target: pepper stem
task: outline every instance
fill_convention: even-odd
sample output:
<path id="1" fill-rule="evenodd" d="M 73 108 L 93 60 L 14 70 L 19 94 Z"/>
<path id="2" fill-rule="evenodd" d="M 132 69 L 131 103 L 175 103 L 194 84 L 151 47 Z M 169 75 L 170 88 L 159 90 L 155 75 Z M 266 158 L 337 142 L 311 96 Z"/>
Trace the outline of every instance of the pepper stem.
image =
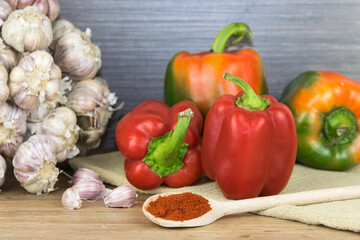
<path id="1" fill-rule="evenodd" d="M 252 37 L 253 35 L 249 27 L 244 23 L 232 23 L 220 31 L 214 40 L 210 51 L 212 52 L 219 53 L 223 53 L 225 50 L 226 45 L 228 41 L 231 37 L 239 37 L 230 44 L 233 45 L 239 42 L 245 37 Z"/>
<path id="2" fill-rule="evenodd" d="M 189 126 L 191 121 L 194 114 L 190 108 L 178 114 L 178 121 L 173 131 L 171 131 L 162 136 L 156 138 L 152 138 L 148 147 L 148 153 L 143 160 L 151 169 L 155 173 L 159 175 L 160 177 L 169 175 L 176 172 L 180 170 L 183 165 L 182 160 L 186 154 L 188 145 L 184 142 L 187 132 Z"/>
<path id="3" fill-rule="evenodd" d="M 249 111 L 254 111 L 258 110 L 262 111 L 266 109 L 270 104 L 269 100 L 265 98 L 263 98 L 256 94 L 252 88 L 243 80 L 233 75 L 226 73 L 225 73 L 223 77 L 228 80 L 232 82 L 238 86 L 242 89 L 244 93 L 243 96 L 239 97 L 236 102 L 236 105 L 241 108 L 243 108 Z"/>

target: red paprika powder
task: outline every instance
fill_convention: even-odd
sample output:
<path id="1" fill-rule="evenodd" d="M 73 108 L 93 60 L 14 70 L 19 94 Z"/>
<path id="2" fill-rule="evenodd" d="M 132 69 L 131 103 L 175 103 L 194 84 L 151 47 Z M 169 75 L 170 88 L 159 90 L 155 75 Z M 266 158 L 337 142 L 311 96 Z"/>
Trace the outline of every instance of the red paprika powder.
<path id="1" fill-rule="evenodd" d="M 179 221 L 183 221 L 193 219 L 201 216 L 211 210 L 211 207 L 207 199 L 199 195 L 188 192 L 177 194 L 173 194 L 166 196 L 160 196 L 154 201 L 150 202 L 146 209 L 150 213 L 154 216 L 160 218 L 168 220 Z"/>

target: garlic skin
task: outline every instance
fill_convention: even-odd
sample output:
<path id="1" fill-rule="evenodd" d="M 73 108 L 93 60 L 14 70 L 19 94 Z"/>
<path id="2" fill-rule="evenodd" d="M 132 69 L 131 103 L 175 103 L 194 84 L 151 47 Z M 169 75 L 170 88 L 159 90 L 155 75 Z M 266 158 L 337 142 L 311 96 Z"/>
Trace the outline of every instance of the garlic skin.
<path id="1" fill-rule="evenodd" d="M 87 29 L 85 33 L 84 32 L 71 30 L 69 33 L 65 34 L 58 39 L 55 47 L 54 54 L 54 59 L 56 64 L 61 68 L 62 72 L 74 80 L 81 80 L 86 79 L 93 78 L 101 67 L 102 63 L 101 58 L 101 52 L 99 47 L 91 42 L 91 30 Z"/>
<path id="2" fill-rule="evenodd" d="M 105 133 L 108 122 L 111 117 L 113 112 L 122 106 L 122 105 L 115 109 L 110 106 L 116 104 L 117 98 L 114 93 L 111 93 L 107 86 L 97 81 L 90 79 L 79 81 L 74 87 L 72 91 L 68 96 L 68 101 L 66 105 L 74 111 L 77 117 L 77 121 L 80 128 L 79 137 L 79 142 L 88 146 L 88 149 L 97 147 L 101 141 L 101 136 Z"/>
<path id="3" fill-rule="evenodd" d="M 22 58 L 19 63 L 18 66 L 13 69 L 10 74 L 10 81 L 9 85 L 10 89 L 10 94 L 16 104 L 20 107 L 24 109 L 34 108 L 47 101 L 52 101 L 57 99 L 60 93 L 61 71 L 59 67 L 54 63 L 51 55 L 45 51 L 41 50 L 38 50 Z"/>
<path id="4" fill-rule="evenodd" d="M 81 181 L 85 181 L 92 180 L 102 182 L 98 174 L 91 170 L 86 168 L 80 168 L 78 169 L 77 169 L 73 176 L 73 178 L 72 180 L 75 185 Z"/>
<path id="5" fill-rule="evenodd" d="M 103 197 L 103 195 L 105 191 L 105 187 L 102 182 L 103 181 L 91 180 L 84 180 L 78 182 L 73 186 L 79 193 L 81 199 L 92 200 L 97 199 Z"/>
<path id="6" fill-rule="evenodd" d="M 10 13 L 13 11 L 11 7 L 8 2 L 4 0 L 0 0 L 0 26 L 6 21 Z"/>
<path id="7" fill-rule="evenodd" d="M 0 106 L 0 154 L 6 157 L 10 158 L 14 156 L 18 148 L 23 141 L 23 138 L 26 132 L 26 112 L 22 109 L 13 104 L 5 102 Z"/>
<path id="8" fill-rule="evenodd" d="M 0 39 L 0 65 L 4 66 L 9 73 L 15 66 L 16 66 L 18 62 L 17 58 L 17 54 L 15 52 L 12 48 L 5 44 L 4 40 L 1 37 Z"/>
<path id="9" fill-rule="evenodd" d="M 118 187 L 113 190 L 104 198 L 104 202 L 107 207 L 125 207 L 129 208 L 134 205 L 135 202 L 137 197 L 137 194 L 133 188 L 128 185 L 123 185 L 119 187 Z"/>
<path id="10" fill-rule="evenodd" d="M 53 37 L 53 41 L 50 46 L 51 49 L 55 49 L 57 43 L 59 39 L 63 37 L 65 35 L 71 32 L 81 32 L 81 30 L 77 28 L 69 21 L 65 19 L 59 19 L 55 21 L 54 21 L 52 25 Z"/>
<path id="11" fill-rule="evenodd" d="M 80 197 L 80 195 L 76 188 L 72 187 L 70 188 L 69 188 L 63 193 L 62 198 L 62 203 L 63 207 L 68 209 L 75 210 L 80 209 L 82 205 L 82 201 Z"/>
<path id="12" fill-rule="evenodd" d="M 28 192 L 37 194 L 48 193 L 54 190 L 54 186 L 58 180 L 59 170 L 56 166 L 56 147 L 53 141 L 47 136 L 38 134 L 33 136 L 32 136 L 20 146 L 12 161 L 14 168 L 14 173 L 16 178 L 20 183 Z"/>
<path id="13" fill-rule="evenodd" d="M 11 6 L 13 10 L 20 9 L 22 9 L 26 7 L 31 5 L 36 7 L 44 14 L 48 16 L 51 21 L 54 21 L 58 16 L 60 12 L 60 7 L 58 1 L 59 0 L 6 0 Z"/>
<path id="14" fill-rule="evenodd" d="M 41 134 L 49 136 L 54 142 L 56 146 L 56 154 L 57 162 L 62 162 L 69 158 L 71 158 L 75 156 L 79 153 L 79 149 L 75 146 L 78 139 L 78 134 L 79 128 L 77 125 L 77 121 L 75 113 L 70 109 L 66 107 L 58 107 L 50 112 L 50 114 L 42 121 L 41 128 Z"/>
<path id="15" fill-rule="evenodd" d="M 7 71 L 4 66 L 0 65 L 0 105 L 4 103 L 8 98 L 9 94 L 9 90 L 7 82 L 8 82 L 8 75 Z"/>
<path id="16" fill-rule="evenodd" d="M 11 13 L 8 18 L 4 23 L 2 27 L 2 36 L 6 43 L 14 48 L 20 52 L 33 52 L 37 50 L 42 50 L 48 48 L 51 43 L 53 39 L 52 27 L 51 22 L 48 17 L 43 14 L 36 7 L 30 6 L 24 9 L 16 10 Z"/>
<path id="17" fill-rule="evenodd" d="M 7 167 L 5 159 L 0 155 L 0 187 L 4 184 L 5 180 L 5 175 Z"/>

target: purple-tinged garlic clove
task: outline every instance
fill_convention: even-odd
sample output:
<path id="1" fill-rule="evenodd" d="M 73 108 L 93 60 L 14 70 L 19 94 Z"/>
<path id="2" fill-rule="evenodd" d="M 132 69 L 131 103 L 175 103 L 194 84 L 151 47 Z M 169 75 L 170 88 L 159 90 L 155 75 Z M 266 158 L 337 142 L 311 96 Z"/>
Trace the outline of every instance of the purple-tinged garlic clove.
<path id="1" fill-rule="evenodd" d="M 80 195 L 76 188 L 72 187 L 70 188 L 69 188 L 63 193 L 62 198 L 62 203 L 63 207 L 68 209 L 75 210 L 80 209 L 82 205 L 82 201 L 80 197 Z"/>
<path id="2" fill-rule="evenodd" d="M 81 181 L 95 180 L 96 181 L 102 182 L 102 181 L 98 174 L 92 170 L 90 169 L 84 168 L 80 168 L 76 170 L 73 176 L 73 184 L 76 184 Z"/>
<path id="3" fill-rule="evenodd" d="M 127 185 L 123 185 L 118 187 L 113 190 L 104 198 L 104 202 L 107 207 L 120 207 L 129 208 L 134 205 L 137 197 L 137 193 L 136 192 L 131 186 Z"/>
<path id="4" fill-rule="evenodd" d="M 81 181 L 76 183 L 73 187 L 79 192 L 80 196 L 81 199 L 92 200 L 98 199 L 103 197 L 104 195 L 105 187 L 102 182 L 94 180 L 88 180 L 84 181 Z"/>

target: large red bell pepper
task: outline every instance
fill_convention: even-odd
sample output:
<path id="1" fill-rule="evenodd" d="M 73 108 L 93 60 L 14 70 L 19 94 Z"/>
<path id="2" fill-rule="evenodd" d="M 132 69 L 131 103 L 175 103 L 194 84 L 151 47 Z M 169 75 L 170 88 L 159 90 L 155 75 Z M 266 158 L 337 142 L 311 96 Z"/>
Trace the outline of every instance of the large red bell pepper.
<path id="1" fill-rule="evenodd" d="M 198 181 L 202 174 L 200 146 L 200 136 L 203 125 L 203 119 L 201 113 L 191 101 L 182 101 L 170 108 L 165 104 L 156 100 L 150 100 L 144 102 L 137 106 L 121 119 L 116 128 L 116 142 L 119 150 L 126 158 L 124 167 L 126 176 L 129 182 L 137 188 L 145 190 L 155 188 L 164 183 L 171 187 L 181 187 L 191 185 Z"/>
<path id="2" fill-rule="evenodd" d="M 215 180 L 226 198 L 233 199 L 241 199 L 255 197 L 259 195 L 271 195 L 278 194 L 286 186 L 292 172 L 296 158 L 297 140 L 295 125 L 293 117 L 287 106 L 276 101 L 275 97 L 263 95 L 259 97 L 246 82 L 230 74 L 225 74 L 224 78 L 236 83 L 243 89 L 244 93 L 236 96 L 226 95 L 219 97 L 210 110 L 205 121 L 202 148 L 202 163 L 203 169 L 207 176 Z"/>

